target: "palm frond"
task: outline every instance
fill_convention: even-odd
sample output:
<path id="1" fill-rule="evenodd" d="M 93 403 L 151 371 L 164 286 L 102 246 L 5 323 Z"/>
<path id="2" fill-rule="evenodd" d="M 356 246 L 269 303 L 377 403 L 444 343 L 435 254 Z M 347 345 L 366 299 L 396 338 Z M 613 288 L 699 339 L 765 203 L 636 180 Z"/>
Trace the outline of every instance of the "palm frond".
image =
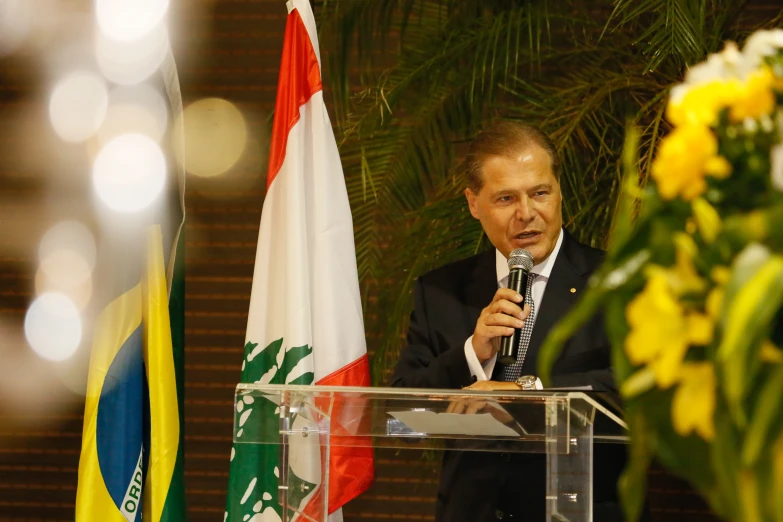
<path id="1" fill-rule="evenodd" d="M 397 356 L 410 308 L 410 293 L 416 278 L 433 267 L 468 256 L 489 245 L 478 223 L 467 212 L 463 194 L 464 182 L 459 166 L 464 145 L 481 127 L 483 122 L 494 116 L 520 119 L 540 127 L 552 136 L 563 158 L 564 220 L 579 239 L 596 246 L 605 246 L 621 183 L 620 160 L 627 120 L 639 129 L 638 171 L 643 184 L 657 143 L 669 128 L 663 116 L 668 89 L 681 78 L 686 66 L 721 48 L 725 39 L 741 39 L 751 24 L 741 23 L 744 1 L 721 0 L 565 0 L 556 2 L 523 0 L 324 0 L 318 11 L 323 52 L 335 98 L 340 147 L 354 218 L 358 264 L 374 351 L 375 382 L 382 382 Z"/>
<path id="2" fill-rule="evenodd" d="M 681 69 L 702 59 L 707 52 L 722 44 L 727 27 L 745 3 L 733 0 L 616 0 L 614 10 L 606 26 L 610 32 L 627 31 L 636 35 L 635 44 L 647 59 L 647 69 L 652 72 L 667 64 Z"/>

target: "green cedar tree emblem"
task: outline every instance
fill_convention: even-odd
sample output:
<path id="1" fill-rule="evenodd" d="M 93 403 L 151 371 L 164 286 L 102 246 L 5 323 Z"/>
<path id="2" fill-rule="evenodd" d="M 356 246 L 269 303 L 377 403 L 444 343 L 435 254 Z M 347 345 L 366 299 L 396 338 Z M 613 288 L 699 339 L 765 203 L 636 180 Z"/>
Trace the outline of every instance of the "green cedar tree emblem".
<path id="1" fill-rule="evenodd" d="M 235 403 L 237 419 L 234 445 L 232 449 L 227 504 L 224 520 L 232 522 L 280 522 L 282 513 L 277 500 L 279 472 L 279 446 L 274 444 L 251 444 L 243 441 L 277 440 L 279 430 L 279 408 L 275 403 L 263 397 L 244 395 Z M 305 371 L 297 367 L 312 355 L 312 347 L 306 345 L 284 349 L 282 338 L 271 343 L 262 350 L 258 350 L 258 343 L 246 342 L 241 382 L 248 383 L 311 385 L 315 379 L 311 363 Z M 298 477 L 289 468 L 288 493 L 288 504 L 297 507 L 316 485 Z M 295 378 L 289 379 L 295 369 L 300 373 Z"/>

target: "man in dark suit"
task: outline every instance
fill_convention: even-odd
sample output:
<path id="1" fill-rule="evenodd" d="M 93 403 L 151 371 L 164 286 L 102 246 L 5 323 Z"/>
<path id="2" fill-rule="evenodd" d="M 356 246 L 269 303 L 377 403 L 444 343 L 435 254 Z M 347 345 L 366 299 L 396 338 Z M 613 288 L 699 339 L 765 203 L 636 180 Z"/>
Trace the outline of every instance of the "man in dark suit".
<path id="1" fill-rule="evenodd" d="M 549 137 L 531 126 L 501 121 L 484 131 L 471 143 L 466 160 L 468 186 L 465 192 L 471 213 L 480 223 L 495 249 L 443 267 L 420 277 L 414 291 L 414 307 L 406 343 L 394 372 L 392 386 L 435 388 L 515 389 L 518 377 L 535 373 L 540 346 L 553 325 L 576 301 L 603 257 L 603 252 L 581 244 L 563 229 L 558 155 Z M 484 453 L 446 452 L 438 495 L 436 521 L 441 522 L 481 522 L 501 519 L 539 522 L 545 518 L 544 456 Z M 553 369 L 554 386 L 591 386 L 595 390 L 616 392 L 610 365 L 610 349 L 600 316 L 589 321 L 569 340 Z M 615 448 L 604 460 L 596 447 L 596 477 L 594 481 L 594 521 L 611 522 L 623 520 L 616 500 L 616 481 L 625 461 Z M 522 297 L 507 287 L 508 274 L 507 259 L 512 249 L 523 248 L 532 254 L 534 262 L 523 308 Z M 505 367 L 496 362 L 501 337 L 512 334 L 514 328 L 521 328 L 524 341 L 516 363 Z"/>

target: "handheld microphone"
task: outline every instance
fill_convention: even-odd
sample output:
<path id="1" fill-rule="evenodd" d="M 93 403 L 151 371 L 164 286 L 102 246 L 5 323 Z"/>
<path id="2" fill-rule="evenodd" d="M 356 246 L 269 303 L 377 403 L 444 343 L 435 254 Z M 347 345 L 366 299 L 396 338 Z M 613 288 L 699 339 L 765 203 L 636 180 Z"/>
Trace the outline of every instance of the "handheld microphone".
<path id="1" fill-rule="evenodd" d="M 527 250 L 521 249 L 516 249 L 511 252 L 508 260 L 509 272 L 508 288 L 512 289 L 522 296 L 523 300 L 519 304 L 520 308 L 524 306 L 528 281 L 529 273 L 533 266 L 533 257 Z M 504 365 L 509 365 L 516 362 L 521 338 L 521 328 L 515 328 L 513 334 L 502 338 L 497 360 Z"/>

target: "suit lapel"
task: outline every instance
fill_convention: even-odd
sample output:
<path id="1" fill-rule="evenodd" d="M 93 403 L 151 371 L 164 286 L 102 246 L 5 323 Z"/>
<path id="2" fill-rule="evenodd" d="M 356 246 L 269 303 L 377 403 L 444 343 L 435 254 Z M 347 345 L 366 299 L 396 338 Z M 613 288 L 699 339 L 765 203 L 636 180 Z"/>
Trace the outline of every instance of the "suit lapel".
<path id="1" fill-rule="evenodd" d="M 576 303 L 587 283 L 590 271 L 578 242 L 564 229 L 563 243 L 550 275 L 533 330 L 523 369 L 523 375 L 537 373 L 538 352 L 546 337 L 557 321 L 563 317 L 564 311 L 569 309 Z M 498 288 L 495 261 L 495 249 L 491 249 L 479 255 L 470 279 L 465 286 L 465 314 L 462 322 L 469 330 L 462 338 L 470 336 L 481 312 L 492 300 Z M 499 379 L 504 366 L 496 363 L 491 379 Z"/>
<path id="2" fill-rule="evenodd" d="M 465 287 L 465 315 L 463 324 L 468 325 L 469 331 L 468 336 L 472 335 L 474 328 L 482 310 L 490 304 L 497 290 L 497 277 L 495 263 L 495 258 L 496 254 L 495 249 L 491 249 L 479 256 L 471 277 Z"/>
<path id="3" fill-rule="evenodd" d="M 523 368 L 523 375 L 535 375 L 537 371 L 538 352 L 546 337 L 556 322 L 564 316 L 564 312 L 574 305 L 580 296 L 586 285 L 589 277 L 589 271 L 578 243 L 563 229 L 564 236 L 562 244 L 545 289 L 544 295 L 536 318 Z"/>

